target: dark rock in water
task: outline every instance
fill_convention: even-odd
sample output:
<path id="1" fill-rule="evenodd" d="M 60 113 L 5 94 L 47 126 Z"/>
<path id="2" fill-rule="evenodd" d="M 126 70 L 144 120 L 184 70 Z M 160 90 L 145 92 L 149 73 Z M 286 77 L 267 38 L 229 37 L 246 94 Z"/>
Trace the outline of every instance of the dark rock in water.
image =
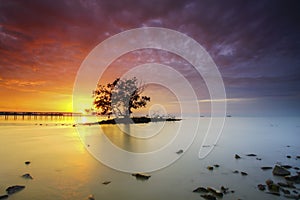
<path id="1" fill-rule="evenodd" d="M 285 176 L 285 178 L 287 181 L 291 181 L 297 183 L 297 184 L 300 183 L 300 175 L 298 174 L 299 175 L 289 176 Z"/>
<path id="2" fill-rule="evenodd" d="M 283 167 L 287 169 L 291 169 L 293 167 L 289 165 L 281 165 L 281 167 Z"/>
<path id="3" fill-rule="evenodd" d="M 293 190 L 293 193 L 297 194 L 299 193 L 295 190 Z"/>
<path id="4" fill-rule="evenodd" d="M 290 175 L 290 172 L 284 168 L 280 166 L 276 165 L 275 166 L 272 173 L 273 173 L 273 175 L 281 176 L 285 176 Z"/>
<path id="5" fill-rule="evenodd" d="M 258 184 L 258 186 L 257 186 L 259 190 L 264 191 L 266 188 L 266 186 L 262 184 Z"/>
<path id="6" fill-rule="evenodd" d="M 6 191 L 9 195 L 20 191 L 24 189 L 25 187 L 26 186 L 18 185 L 13 185 L 15 186 L 11 186 L 6 189 Z"/>
<path id="7" fill-rule="evenodd" d="M 131 175 L 134 176 L 138 179 L 143 180 L 147 180 L 152 176 L 144 173 L 135 173 Z"/>
<path id="8" fill-rule="evenodd" d="M 269 170 L 273 169 L 273 167 L 261 167 L 262 170 Z"/>
<path id="9" fill-rule="evenodd" d="M 107 185 L 111 183 L 111 181 L 106 181 L 102 182 L 102 184 Z"/>
<path id="10" fill-rule="evenodd" d="M 225 194 L 227 194 L 229 192 L 229 188 L 225 188 L 224 186 L 221 186 L 221 191 Z"/>
<path id="11" fill-rule="evenodd" d="M 207 200 L 216 200 L 218 199 L 214 196 L 209 194 L 205 194 L 200 196 Z"/>
<path id="12" fill-rule="evenodd" d="M 248 174 L 245 172 L 241 172 L 242 177 L 243 176 L 247 176 Z"/>
<path id="13" fill-rule="evenodd" d="M 180 150 L 175 153 L 177 154 L 182 154 L 184 152 L 181 148 Z"/>
<path id="14" fill-rule="evenodd" d="M 261 161 L 263 159 L 259 158 L 257 158 L 255 159 Z"/>
<path id="15" fill-rule="evenodd" d="M 247 154 L 246 156 L 252 157 L 256 157 L 258 155 L 254 154 Z"/>
<path id="16" fill-rule="evenodd" d="M 25 164 L 28 165 L 32 162 L 29 161 L 25 161 Z"/>
<path id="17" fill-rule="evenodd" d="M 265 182 L 268 186 L 274 183 L 271 179 L 266 180 Z"/>
<path id="18" fill-rule="evenodd" d="M 193 192 L 198 193 L 208 193 L 208 190 L 206 188 L 202 187 L 199 187 L 195 189 L 194 188 Z"/>
<path id="19" fill-rule="evenodd" d="M 234 170 L 236 171 L 234 171 L 232 172 L 236 174 L 240 172 L 238 170 Z"/>
<path id="20" fill-rule="evenodd" d="M 268 190 L 271 192 L 279 193 L 280 186 L 276 184 L 273 183 L 273 184 L 268 185 Z"/>
<path id="21" fill-rule="evenodd" d="M 290 191 L 286 189 L 282 188 L 280 188 L 283 193 L 286 194 L 290 194 Z"/>
<path id="22" fill-rule="evenodd" d="M 10 196 L 6 195 L 0 195 L 0 200 L 5 199 L 6 199 Z"/>
<path id="23" fill-rule="evenodd" d="M 212 170 L 215 169 L 211 166 L 208 166 L 207 168 L 208 170 Z"/>
<path id="24" fill-rule="evenodd" d="M 300 199 L 299 195 L 287 194 L 283 196 L 288 199 L 293 199 L 297 200 Z"/>
<path id="25" fill-rule="evenodd" d="M 296 156 L 297 159 L 300 159 L 300 156 Z"/>
<path id="26" fill-rule="evenodd" d="M 88 196 L 88 200 L 95 200 L 94 194 L 93 196 L 92 194 Z"/>
<path id="27" fill-rule="evenodd" d="M 211 187 L 208 187 L 207 190 L 214 195 L 218 197 L 223 197 L 223 193 L 220 191 Z"/>
<path id="28" fill-rule="evenodd" d="M 237 154 L 235 154 L 235 159 L 240 159 L 241 157 Z"/>
<path id="29" fill-rule="evenodd" d="M 290 159 L 292 157 L 289 155 L 285 156 Z"/>
<path id="30" fill-rule="evenodd" d="M 290 183 L 286 183 L 278 182 L 277 184 L 282 187 L 289 188 L 296 188 L 293 184 L 293 183 L 288 182 Z"/>
<path id="31" fill-rule="evenodd" d="M 267 194 L 271 194 L 276 196 L 280 196 L 280 193 L 274 192 L 266 192 Z"/>
<path id="32" fill-rule="evenodd" d="M 300 168 L 298 167 L 294 167 L 295 170 L 300 170 Z"/>
<path id="33" fill-rule="evenodd" d="M 215 164 L 214 167 L 218 168 L 221 167 L 217 164 Z"/>
<path id="34" fill-rule="evenodd" d="M 33 179 L 33 177 L 28 173 L 25 174 L 24 175 L 23 173 L 22 178 L 29 179 Z"/>

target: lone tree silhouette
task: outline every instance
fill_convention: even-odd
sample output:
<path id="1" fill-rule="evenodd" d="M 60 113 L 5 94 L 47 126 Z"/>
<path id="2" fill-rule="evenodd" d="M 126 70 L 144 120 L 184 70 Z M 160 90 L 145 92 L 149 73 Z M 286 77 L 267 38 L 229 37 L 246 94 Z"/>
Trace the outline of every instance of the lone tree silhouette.
<path id="1" fill-rule="evenodd" d="M 112 83 L 108 83 L 105 87 L 105 85 L 98 84 L 96 90 L 93 91 L 93 96 L 94 100 L 93 103 L 95 108 L 99 110 L 102 115 L 108 114 L 109 115 L 113 113 L 117 116 L 131 117 L 132 109 L 137 109 L 145 106 L 150 101 L 150 97 L 146 96 L 141 96 L 141 93 L 144 91 L 145 87 L 141 85 L 138 81 L 136 77 L 129 79 L 122 79 L 118 78 Z"/>

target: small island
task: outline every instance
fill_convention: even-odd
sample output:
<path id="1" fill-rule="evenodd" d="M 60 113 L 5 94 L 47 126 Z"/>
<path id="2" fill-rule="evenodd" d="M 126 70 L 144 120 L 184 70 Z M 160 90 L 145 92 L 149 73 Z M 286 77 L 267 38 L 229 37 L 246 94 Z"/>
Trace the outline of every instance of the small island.
<path id="1" fill-rule="evenodd" d="M 93 91 L 93 97 L 94 99 L 93 104 L 95 108 L 99 111 L 97 114 L 106 115 L 110 118 L 111 114 L 115 116 L 115 118 L 89 123 L 85 123 L 82 125 L 113 124 L 137 124 L 153 122 L 176 121 L 182 120 L 174 117 L 166 116 L 154 116 L 150 117 L 146 116 L 138 117 L 131 117 L 132 109 L 137 109 L 142 107 L 146 107 L 147 103 L 150 102 L 150 97 L 141 95 L 145 88 L 141 83 L 139 83 L 136 77 L 129 79 L 122 79 L 118 78 L 114 81 L 105 85 L 98 84 L 96 90 Z"/>

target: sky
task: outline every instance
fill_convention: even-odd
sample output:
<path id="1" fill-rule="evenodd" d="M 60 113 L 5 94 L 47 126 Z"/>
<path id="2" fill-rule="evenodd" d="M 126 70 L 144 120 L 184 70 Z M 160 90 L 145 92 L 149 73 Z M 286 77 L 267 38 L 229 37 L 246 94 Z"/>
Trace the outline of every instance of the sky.
<path id="1" fill-rule="evenodd" d="M 250 116 L 300 116 L 300 2 L 296 0 L 240 1 L 233 1 L 171 0 L 73 0 L 27 0 L 0 0 L 0 111 L 72 111 L 72 97 L 73 87 L 77 72 L 86 56 L 100 43 L 111 36 L 130 29 L 145 27 L 161 27 L 175 30 L 185 34 L 195 40 L 205 48 L 216 64 L 222 76 L 225 86 L 227 98 L 228 112 L 233 115 Z M 209 96 L 206 91 L 203 81 L 199 85 L 197 80 L 201 79 L 194 69 L 182 59 L 168 53 L 148 49 L 130 53 L 112 63 L 106 74 L 104 81 L 111 81 L 135 64 L 155 61 L 170 65 L 184 75 L 191 83 L 195 89 L 199 102 L 203 104 L 204 112 L 209 112 Z M 148 87 L 146 94 L 153 95 L 152 104 L 172 104 L 176 95 L 169 94 L 170 98 L 162 102 L 161 95 L 168 93 L 167 89 L 153 85 Z"/>

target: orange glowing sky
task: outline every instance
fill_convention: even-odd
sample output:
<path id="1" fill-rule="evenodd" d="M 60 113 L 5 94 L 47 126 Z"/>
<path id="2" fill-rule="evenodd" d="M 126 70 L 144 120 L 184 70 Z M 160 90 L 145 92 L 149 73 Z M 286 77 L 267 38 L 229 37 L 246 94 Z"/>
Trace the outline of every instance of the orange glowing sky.
<path id="1" fill-rule="evenodd" d="M 247 113 L 251 115 L 259 115 L 268 112 L 272 114 L 300 114 L 300 79 L 299 60 L 300 47 L 299 12 L 300 7 L 298 1 L 269 1 L 258 2 L 228 1 L 226 5 L 212 1 L 180 0 L 140 1 L 128 0 L 94 1 L 90 0 L 84 1 L 32 1 L 12 0 L 0 1 L 0 111 L 72 111 L 72 98 L 73 86 L 77 72 L 84 59 L 94 47 L 109 37 L 126 30 L 142 27 L 161 27 L 173 29 L 186 34 L 200 43 L 209 53 L 217 65 L 222 75 L 226 88 L 228 107 L 231 114 Z M 148 50 L 127 55 L 114 62 L 105 74 L 105 78 L 100 80 L 104 83 L 110 81 L 119 76 L 134 65 L 154 61 L 167 64 L 173 67 L 181 73 L 191 82 L 204 111 L 209 110 L 208 101 L 209 97 L 206 87 L 201 78 L 189 64 L 173 55 Z M 160 98 L 169 91 L 152 86 L 145 93 L 151 95 L 153 100 L 150 104 L 161 103 L 169 106 L 170 112 L 177 111 L 176 98 L 169 93 L 169 98 Z"/>

